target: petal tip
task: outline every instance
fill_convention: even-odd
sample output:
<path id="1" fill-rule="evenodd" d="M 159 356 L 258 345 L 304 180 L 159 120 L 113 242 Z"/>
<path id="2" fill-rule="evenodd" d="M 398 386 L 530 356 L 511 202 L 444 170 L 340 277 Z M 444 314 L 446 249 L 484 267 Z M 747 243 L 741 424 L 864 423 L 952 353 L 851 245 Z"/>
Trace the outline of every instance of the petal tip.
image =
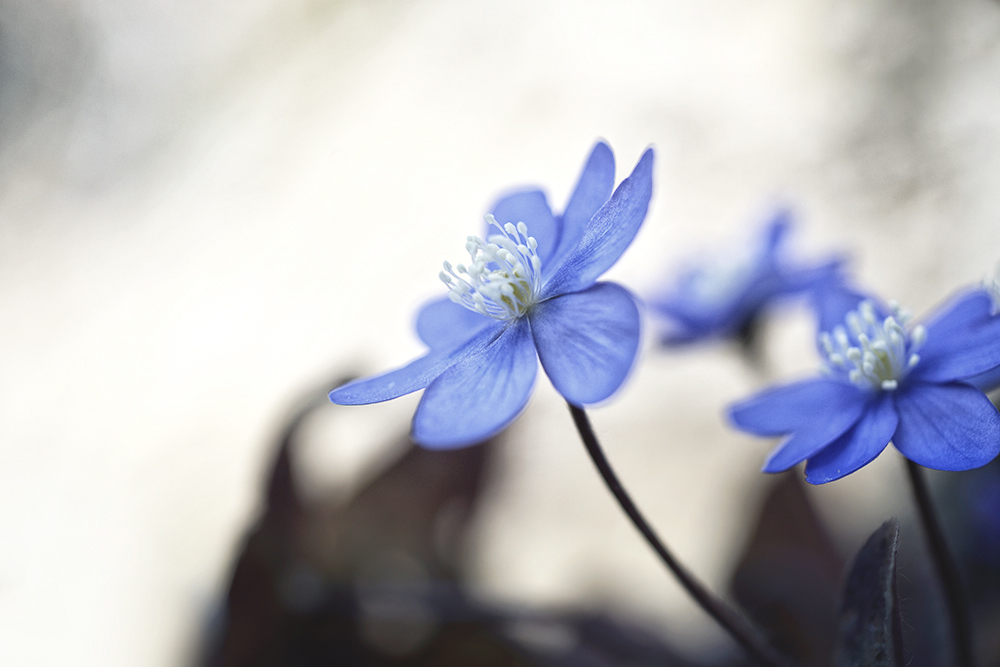
<path id="1" fill-rule="evenodd" d="M 591 151 L 591 158 L 596 157 L 608 158 L 614 160 L 613 152 L 609 144 L 603 139 L 598 139 Z"/>
<path id="2" fill-rule="evenodd" d="M 776 474 L 788 471 L 789 470 L 797 465 L 797 462 L 790 465 L 783 463 L 776 463 L 775 460 L 781 451 L 781 447 L 778 447 L 768 458 L 762 466 L 761 471 L 768 474 Z"/>
<path id="3" fill-rule="evenodd" d="M 819 486 L 840 479 L 850 473 L 845 471 L 842 475 L 839 470 L 835 475 L 815 475 L 817 474 L 810 475 L 807 468 L 805 479 L 808 484 Z"/>

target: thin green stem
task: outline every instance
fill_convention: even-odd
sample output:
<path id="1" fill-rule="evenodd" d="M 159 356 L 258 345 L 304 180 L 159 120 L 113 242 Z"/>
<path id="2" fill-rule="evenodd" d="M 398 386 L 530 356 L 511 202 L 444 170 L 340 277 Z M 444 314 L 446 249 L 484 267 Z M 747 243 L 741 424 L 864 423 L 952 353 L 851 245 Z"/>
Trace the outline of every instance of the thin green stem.
<path id="1" fill-rule="evenodd" d="M 758 663 L 774 667 L 789 667 L 790 663 L 774 651 L 749 622 L 720 599 L 715 596 L 702 584 L 675 558 L 642 515 L 616 476 L 604 454 L 584 410 L 569 403 L 571 414 L 586 449 L 607 486 L 629 518 L 688 594 L 745 649 L 748 654 Z"/>

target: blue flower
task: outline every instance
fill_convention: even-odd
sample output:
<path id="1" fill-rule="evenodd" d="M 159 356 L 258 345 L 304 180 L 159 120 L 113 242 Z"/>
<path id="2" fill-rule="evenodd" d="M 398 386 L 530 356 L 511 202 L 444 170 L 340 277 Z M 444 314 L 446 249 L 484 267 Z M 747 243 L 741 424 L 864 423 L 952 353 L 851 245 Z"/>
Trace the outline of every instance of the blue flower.
<path id="1" fill-rule="evenodd" d="M 827 281 L 838 280 L 842 259 L 832 259 L 813 265 L 796 265 L 786 258 L 786 240 L 791 228 L 790 213 L 780 210 L 773 218 L 758 239 L 713 261 L 698 266 L 682 274 L 668 291 L 649 300 L 649 305 L 665 322 L 660 340 L 665 346 L 680 345 L 708 339 L 736 338 L 746 334 L 765 308 L 779 298 L 806 292 Z"/>
<path id="2" fill-rule="evenodd" d="M 970 383 L 970 379 L 1000 366 L 1000 318 L 986 289 L 962 291 L 924 324 L 907 328 L 909 316 L 896 305 L 887 308 L 847 287 L 829 289 L 819 304 L 820 326 L 841 322 L 820 335 L 824 376 L 770 389 L 730 407 L 729 415 L 736 427 L 761 436 L 789 435 L 762 467 L 765 472 L 781 472 L 805 460 L 807 481 L 818 484 L 838 479 L 873 461 L 891 441 L 905 457 L 925 467 L 943 470 L 965 470 L 983 466 L 1000 454 L 1000 414 L 981 391 Z"/>
<path id="3" fill-rule="evenodd" d="M 494 232 L 486 241 L 470 235 L 466 244 L 471 258 L 469 266 L 445 263 L 441 278 L 449 289 L 448 297 L 428 303 L 419 313 L 415 328 L 430 351 L 405 367 L 375 377 L 352 382 L 329 393 L 331 401 L 345 406 L 380 402 L 425 388 L 413 419 L 412 438 L 429 448 L 453 448 L 480 442 L 503 429 L 523 410 L 531 394 L 539 360 L 556 389 L 573 405 L 592 404 L 606 399 L 622 385 L 635 360 L 639 341 L 639 313 L 632 294 L 616 284 L 596 279 L 615 263 L 633 239 L 646 215 L 652 190 L 653 150 L 646 150 L 630 176 L 614 190 L 614 156 L 606 143 L 596 144 L 561 217 L 553 214 L 541 190 L 522 191 L 500 199 L 487 219 Z"/>

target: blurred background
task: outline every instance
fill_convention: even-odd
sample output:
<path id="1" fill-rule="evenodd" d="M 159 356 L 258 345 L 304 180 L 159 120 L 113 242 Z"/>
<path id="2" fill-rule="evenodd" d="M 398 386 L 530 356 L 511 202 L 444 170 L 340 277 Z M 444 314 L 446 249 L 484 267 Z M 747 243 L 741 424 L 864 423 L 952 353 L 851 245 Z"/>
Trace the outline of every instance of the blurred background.
<path id="1" fill-rule="evenodd" d="M 654 201 L 641 234 L 609 276 L 646 295 L 691 257 L 750 238 L 778 205 L 791 207 L 798 221 L 795 243 L 806 258 L 845 251 L 858 283 L 923 313 L 958 287 L 981 280 L 1000 258 L 1000 8 L 996 0 L 711 0 L 703 2 L 536 0 L 472 3 L 455 0 L 1 0 L 0 10 L 0 663 L 11 665 L 175 665 L 189 662 L 228 585 L 233 560 L 260 508 L 280 425 L 304 391 L 344 374 L 382 371 L 421 353 L 411 323 L 419 304 L 444 292 L 437 275 L 442 260 L 461 261 L 464 242 L 498 194 L 517 185 L 540 184 L 560 211 L 595 139 L 611 143 L 623 178 L 648 144 L 657 148 Z M 717 640 L 715 628 L 681 594 L 612 503 L 579 443 L 564 405 L 542 377 L 529 408 L 493 452 L 478 511 L 462 548 L 465 576 L 478 597 L 504 605 L 619 610 L 693 653 Z M 721 417 L 724 406 L 774 378 L 793 378 L 815 368 L 811 322 L 804 310 L 789 309 L 772 319 L 766 331 L 764 373 L 744 366 L 736 349 L 721 345 L 664 353 L 647 337 L 642 363 L 615 400 L 590 412 L 609 458 L 664 537 L 697 574 L 721 590 L 769 480 L 756 472 L 772 444 L 730 431 Z M 293 462 L 305 498 L 346 499 L 398 452 L 418 395 L 377 406 L 315 414 Z M 839 483 L 807 490 L 826 521 L 854 550 L 884 518 L 909 512 L 900 459 L 893 453 Z"/>

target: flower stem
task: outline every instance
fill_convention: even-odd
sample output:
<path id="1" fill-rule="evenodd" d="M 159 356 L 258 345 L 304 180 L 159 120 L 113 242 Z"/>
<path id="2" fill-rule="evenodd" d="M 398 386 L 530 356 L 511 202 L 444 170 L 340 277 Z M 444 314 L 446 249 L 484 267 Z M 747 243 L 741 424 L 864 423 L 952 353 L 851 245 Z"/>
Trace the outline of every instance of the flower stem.
<path id="1" fill-rule="evenodd" d="M 679 563 L 647 522 L 623 487 L 609 464 L 595 435 L 585 411 L 579 407 L 569 404 L 571 414 L 586 449 L 607 486 L 628 517 L 689 595 L 746 650 L 757 663 L 774 667 L 787 667 L 791 664 L 773 650 L 750 623 L 713 594 Z"/>
<path id="2" fill-rule="evenodd" d="M 960 667 L 974 667 L 972 633 L 971 623 L 957 567 L 948 547 L 941 524 L 934 509 L 922 467 L 907 459 L 906 464 L 911 487 L 935 566 L 944 591 L 949 611 L 956 663 Z"/>

